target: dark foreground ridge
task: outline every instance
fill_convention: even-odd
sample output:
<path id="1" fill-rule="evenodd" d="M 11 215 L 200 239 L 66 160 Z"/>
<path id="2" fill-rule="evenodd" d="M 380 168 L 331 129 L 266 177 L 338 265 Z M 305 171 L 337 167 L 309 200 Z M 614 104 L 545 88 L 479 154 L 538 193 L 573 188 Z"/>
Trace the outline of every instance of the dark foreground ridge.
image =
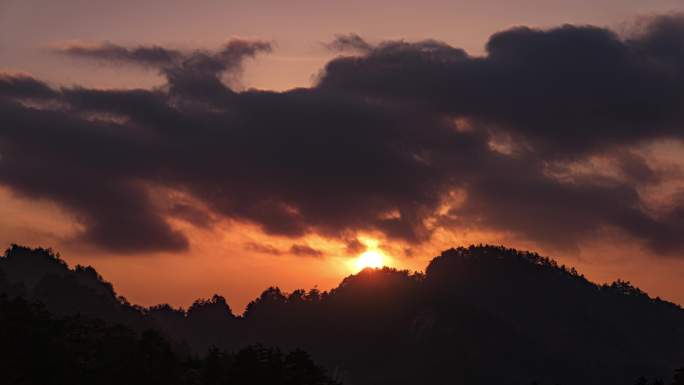
<path id="1" fill-rule="evenodd" d="M 111 325 L 103 321 L 75 316 L 57 319 L 38 305 L 30 303 L 20 297 L 9 300 L 6 295 L 0 295 L 0 367 L 2 375 L 2 384 L 71 385 L 155 385 L 212 385 L 216 384 L 275 385 L 336 385 L 337 383 L 326 376 L 324 369 L 316 366 L 305 352 L 298 350 L 285 354 L 278 350 L 257 345 L 244 348 L 233 354 L 214 348 L 199 356 L 184 354 L 173 348 L 170 342 L 157 332 L 150 330 L 138 333 L 123 325 Z"/>
<path id="2" fill-rule="evenodd" d="M 392 269 L 366 270 L 348 277 L 329 292 L 298 290 L 288 294 L 271 287 L 249 304 L 243 316 L 234 315 L 225 299 L 218 295 L 194 303 L 187 311 L 166 305 L 144 308 L 127 303 L 91 266 L 70 268 L 51 250 L 12 246 L 0 260 L 0 289 L 9 299 L 2 299 L 3 338 L 35 353 L 45 343 L 37 331 L 58 330 L 44 335 L 58 340 L 47 351 L 66 358 L 65 352 L 80 348 L 71 338 L 75 335 L 85 340 L 83 347 L 98 345 L 98 353 L 89 366 L 128 369 L 132 373 L 140 373 L 141 383 L 128 379 L 108 383 L 279 384 L 326 384 L 334 380 L 353 385 L 414 384 L 582 384 L 621 385 L 663 383 L 684 384 L 684 372 L 674 372 L 684 364 L 684 310 L 675 304 L 652 297 L 628 283 L 619 280 L 609 285 L 596 285 L 575 271 L 536 254 L 491 245 L 447 250 L 430 262 L 424 274 Z M 329 378 L 308 359 L 301 358 L 302 365 L 318 377 L 301 381 L 267 380 L 261 377 L 253 382 L 226 377 L 214 382 L 177 382 L 209 373 L 213 360 L 224 362 L 224 373 L 232 373 L 240 355 L 277 356 L 276 367 L 287 366 L 291 357 L 307 357 L 297 348 L 308 352 L 329 371 Z M 140 360 L 104 361 L 110 352 L 125 352 L 126 357 L 151 357 L 154 366 L 158 357 L 174 357 L 173 381 L 155 382 L 149 368 L 141 369 Z M 28 315 L 30 328 L 15 333 L 7 309 Z M 59 319 L 50 318 L 43 310 L 14 297 L 41 303 Z M 56 361 L 37 353 L 31 358 L 43 365 Z M 21 335 L 28 342 L 19 344 L 13 335 Z M 3 343 L 3 355 L 8 355 L 8 345 Z M 298 352 L 282 356 L 279 350 Z M 82 321 L 97 317 L 105 322 Z M 118 330 L 115 324 L 127 325 Z"/>

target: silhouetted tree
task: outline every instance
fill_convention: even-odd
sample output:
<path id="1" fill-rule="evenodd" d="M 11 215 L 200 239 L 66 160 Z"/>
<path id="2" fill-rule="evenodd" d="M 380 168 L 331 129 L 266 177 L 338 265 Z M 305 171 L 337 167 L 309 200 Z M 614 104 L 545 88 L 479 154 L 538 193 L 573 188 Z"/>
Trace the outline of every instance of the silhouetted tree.
<path id="1" fill-rule="evenodd" d="M 674 376 L 672 385 L 684 385 L 684 367 L 681 367 L 675 371 L 675 375 Z"/>
<path id="2" fill-rule="evenodd" d="M 297 351 L 284 355 L 277 349 L 260 346 L 250 346 L 232 354 L 214 347 L 201 359 L 183 356 L 174 351 L 170 342 L 156 331 L 150 330 L 138 333 L 122 325 L 110 325 L 100 320 L 81 317 L 56 318 L 39 305 L 32 304 L 21 298 L 8 299 L 4 294 L 0 299 L 0 383 L 10 385 L 89 385 L 93 384 L 116 385 L 217 385 L 230 384 L 253 385 L 337 385 L 325 374 L 325 370 L 315 364 L 305 352 Z"/>

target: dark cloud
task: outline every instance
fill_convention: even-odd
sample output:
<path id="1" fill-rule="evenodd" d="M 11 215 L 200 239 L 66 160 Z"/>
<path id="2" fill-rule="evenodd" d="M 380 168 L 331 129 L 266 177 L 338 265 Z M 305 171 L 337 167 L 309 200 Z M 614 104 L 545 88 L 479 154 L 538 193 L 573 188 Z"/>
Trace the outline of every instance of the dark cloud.
<path id="1" fill-rule="evenodd" d="M 167 78 L 170 93 L 194 98 L 205 103 L 220 103 L 223 98 L 231 96 L 232 92 L 224 87 L 221 77 L 236 78 L 240 74 L 244 59 L 255 57 L 258 53 L 271 51 L 272 47 L 269 42 L 255 40 L 233 39 L 227 43 L 218 51 L 197 50 L 186 52 L 155 46 L 141 46 L 133 48 L 129 48 L 109 43 L 97 45 L 71 44 L 55 50 L 59 53 L 76 58 L 92 60 L 108 63 L 127 63 L 156 69 Z"/>
<path id="2" fill-rule="evenodd" d="M 645 230 L 640 226 L 651 227 L 655 223 L 640 207 L 640 197 L 633 185 L 616 180 L 599 176 L 582 176 L 570 181 L 564 181 L 548 176 L 540 164 L 528 159 L 524 160 L 509 161 L 502 156 L 486 175 L 475 177 L 468 187 L 468 197 L 462 206 L 452 210 L 451 215 L 463 219 L 472 227 L 512 232 L 545 245 L 566 248 L 575 248 L 578 240 L 594 236 L 596 232 L 607 227 L 618 228 L 637 237 L 644 236 Z"/>
<path id="3" fill-rule="evenodd" d="M 264 254 L 279 255 L 283 254 L 282 251 L 270 245 L 266 244 L 262 244 L 254 242 L 249 242 L 244 245 L 246 250 Z"/>
<path id="4" fill-rule="evenodd" d="M 641 31 L 624 40 L 608 29 L 593 27 L 564 26 L 548 30 L 520 27 L 494 34 L 487 44 L 487 56 L 472 57 L 443 43 L 430 41 L 414 43 L 383 43 L 364 57 L 340 57 L 327 65 L 319 87 L 401 101 L 412 101 L 451 115 L 475 119 L 497 130 L 502 130 L 530 143 L 535 149 L 548 157 L 573 156 L 660 137 L 680 137 L 684 113 L 681 107 L 684 100 L 682 38 L 683 15 L 652 18 Z"/>
<path id="5" fill-rule="evenodd" d="M 51 89 L 48 85 L 29 76 L 25 75 L 13 75 L 0 73 L 0 97 L 13 98 L 20 99 L 24 98 L 37 99 L 49 99 L 57 96 L 57 92 Z"/>
<path id="6" fill-rule="evenodd" d="M 322 258 L 325 254 L 321 251 L 304 244 L 293 244 L 289 250 L 281 250 L 271 245 L 267 244 L 253 242 L 249 242 L 244 245 L 245 249 L 251 251 L 263 254 L 280 255 L 289 253 L 298 256 L 320 258 Z"/>
<path id="7" fill-rule="evenodd" d="M 502 231 L 553 247 L 573 248 L 603 229 L 617 230 L 659 252 L 682 253 L 682 205 L 674 201 L 670 213 L 649 213 L 639 189 L 681 177 L 653 166 L 639 151 L 641 145 L 657 139 L 680 138 L 684 117 L 684 57 L 681 53 L 683 17 L 669 16 L 654 19 L 626 39 L 602 28 L 566 26 L 548 30 L 516 28 L 491 36 L 485 57 L 471 57 L 462 50 L 437 41 L 380 43 L 372 46 L 354 35 L 338 39 L 336 45 L 356 47 L 357 56 L 340 57 L 329 62 L 316 86 L 282 92 L 233 90 L 225 81 L 239 74 L 243 59 L 271 48 L 264 42 L 233 41 L 217 51 L 180 52 L 161 48 L 120 48 L 73 55 L 156 67 L 167 80 L 166 86 L 153 90 L 99 90 L 75 87 L 54 90 L 33 79 L 0 78 L 0 119 L 0 182 L 22 195 L 55 201 L 73 213 L 84 229 L 81 239 L 114 251 L 179 250 L 188 247 L 188 240 L 165 222 L 168 216 L 180 217 L 205 227 L 213 225 L 181 202 L 159 205 L 149 192 L 157 187 L 178 190 L 200 203 L 213 217 L 251 222 L 269 234 L 294 238 L 313 233 L 347 242 L 359 231 L 379 231 L 391 239 L 413 244 L 428 241 L 437 227 Z M 616 172 L 577 171 L 576 164 L 591 161 L 593 155 L 608 159 Z M 444 209 L 449 197 L 458 190 L 465 198 L 461 204 Z M 38 107 L 23 100 L 49 97 L 56 102 Z M 511 152 L 492 144 L 505 137 Z M 245 246 L 252 250 L 274 254 L 273 249 Z M 306 254 L 300 244 L 289 252 Z"/>
<path id="8" fill-rule="evenodd" d="M 208 228 L 215 222 L 209 213 L 190 204 L 181 202 L 179 203 L 174 203 L 169 210 L 169 215 L 189 222 L 198 227 Z"/>
<path id="9" fill-rule="evenodd" d="M 668 173 L 664 170 L 658 170 L 651 167 L 645 157 L 634 153 L 625 151 L 621 154 L 616 154 L 616 162 L 617 160 L 619 170 L 626 179 L 632 181 L 636 184 L 655 184 L 659 183 L 669 176 L 678 177 L 678 175 L 667 175 Z"/>
<path id="10" fill-rule="evenodd" d="M 249 57 L 253 57 L 260 52 L 270 52 L 272 47 L 270 43 L 263 41 L 257 41 L 238 39 L 233 39 L 224 45 L 220 51 L 212 52 L 197 50 L 189 52 L 157 46 L 141 46 L 130 48 L 106 42 L 101 44 L 70 43 L 54 49 L 58 53 L 77 58 L 99 61 L 105 63 L 132 64 L 162 69 L 168 69 L 172 67 L 189 66 L 199 66 L 198 70 L 216 73 L 225 71 L 239 66 L 242 60 Z"/>
<path id="11" fill-rule="evenodd" d="M 367 52 L 372 50 L 373 46 L 366 41 L 360 36 L 357 34 L 352 33 L 345 35 L 339 35 L 330 43 L 324 44 L 327 48 L 333 51 L 354 51 Z"/>
<path id="12" fill-rule="evenodd" d="M 292 245 L 289 251 L 292 254 L 299 256 L 312 257 L 316 258 L 320 258 L 324 256 L 323 252 L 307 245 L 297 244 Z"/>
<path id="13" fill-rule="evenodd" d="M 179 51 L 156 46 L 147 47 L 143 46 L 132 48 L 128 48 L 107 42 L 102 44 L 92 45 L 74 43 L 68 44 L 55 49 L 56 52 L 66 55 L 79 58 L 94 60 L 105 62 L 122 63 L 130 63 L 145 66 L 160 68 L 168 67 L 176 64 L 185 56 Z"/>
<path id="14" fill-rule="evenodd" d="M 353 239 L 347 241 L 345 249 L 346 253 L 350 255 L 355 255 L 359 254 L 363 252 L 367 249 L 367 247 L 357 239 Z"/>

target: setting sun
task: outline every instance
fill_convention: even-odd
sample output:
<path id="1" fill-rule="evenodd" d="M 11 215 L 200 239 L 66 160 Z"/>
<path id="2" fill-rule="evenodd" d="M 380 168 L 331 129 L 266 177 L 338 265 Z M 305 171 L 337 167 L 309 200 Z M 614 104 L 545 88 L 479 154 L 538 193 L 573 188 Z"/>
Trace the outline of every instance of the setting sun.
<path id="1" fill-rule="evenodd" d="M 355 263 L 356 269 L 362 270 L 366 268 L 381 268 L 383 265 L 384 256 L 381 252 L 374 250 L 368 250 L 360 255 L 357 259 Z"/>

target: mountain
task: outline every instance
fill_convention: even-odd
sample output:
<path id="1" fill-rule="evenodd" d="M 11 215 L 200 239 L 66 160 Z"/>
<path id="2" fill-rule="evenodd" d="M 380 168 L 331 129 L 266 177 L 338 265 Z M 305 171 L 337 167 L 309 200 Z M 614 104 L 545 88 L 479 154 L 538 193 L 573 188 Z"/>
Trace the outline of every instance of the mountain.
<path id="1" fill-rule="evenodd" d="M 285 354 L 279 350 L 258 345 L 246 347 L 235 353 L 230 353 L 214 348 L 197 357 L 180 354 L 174 350 L 170 342 L 157 332 L 150 330 L 139 333 L 122 325 L 113 325 L 101 320 L 78 316 L 59 318 L 46 311 L 42 306 L 30 303 L 20 297 L 10 299 L 4 294 L 0 299 L 0 370 L 2 384 L 43 385 L 206 385 L 232 384 L 253 385 L 339 385 L 325 374 L 325 370 L 313 363 L 307 353 L 297 350 Z"/>
<path id="2" fill-rule="evenodd" d="M 51 311 L 63 315 L 79 313 L 124 323 L 137 330 L 152 326 L 177 344 L 200 354 L 214 345 L 232 352 L 256 342 L 286 350 L 302 348 L 329 369 L 334 376 L 349 385 L 418 384 L 583 384 L 619 385 L 632 384 L 640 377 L 670 381 L 673 371 L 684 364 L 684 310 L 676 305 L 650 296 L 627 282 L 617 281 L 610 285 L 596 285 L 575 271 L 536 254 L 495 246 L 474 246 L 447 250 L 430 262 L 424 274 L 385 268 L 377 270 L 368 269 L 344 279 L 339 286 L 327 292 L 298 290 L 288 294 L 272 286 L 247 306 L 244 315 L 234 315 L 223 296 L 197 301 L 186 311 L 163 305 L 146 308 L 131 305 L 91 268 L 77 267 L 71 270 L 53 251 L 12 246 L 0 260 L 0 291 L 40 301 Z"/>
<path id="3" fill-rule="evenodd" d="M 0 292 L 26 297 L 44 304 L 48 310 L 59 315 L 79 314 L 143 327 L 140 307 L 129 304 L 126 299 L 116 294 L 112 285 L 106 281 L 91 267 L 77 266 L 72 269 L 53 250 L 40 248 L 34 249 L 13 245 L 5 253 L 4 257 L 0 258 Z"/>

